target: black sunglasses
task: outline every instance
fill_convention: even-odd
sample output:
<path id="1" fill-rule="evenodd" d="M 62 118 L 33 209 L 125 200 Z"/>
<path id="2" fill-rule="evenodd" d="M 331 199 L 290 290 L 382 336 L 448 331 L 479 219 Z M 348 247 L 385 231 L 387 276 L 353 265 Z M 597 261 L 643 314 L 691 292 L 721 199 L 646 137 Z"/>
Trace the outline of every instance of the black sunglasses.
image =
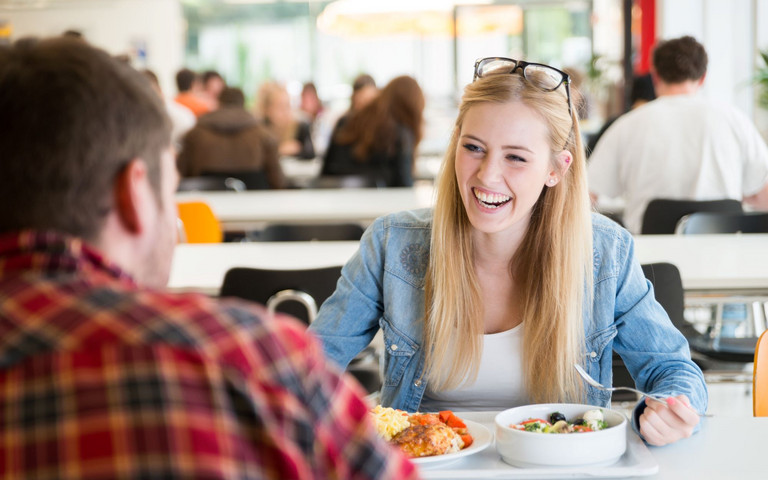
<path id="1" fill-rule="evenodd" d="M 501 74 L 513 74 L 519 71 L 526 80 L 544 91 L 554 91 L 563 84 L 565 85 L 569 114 L 572 115 L 572 108 L 570 90 L 570 78 L 568 74 L 560 70 L 545 64 L 526 62 L 503 57 L 486 57 L 488 58 L 479 59 L 475 62 L 473 82 L 480 78 L 490 75 Z"/>

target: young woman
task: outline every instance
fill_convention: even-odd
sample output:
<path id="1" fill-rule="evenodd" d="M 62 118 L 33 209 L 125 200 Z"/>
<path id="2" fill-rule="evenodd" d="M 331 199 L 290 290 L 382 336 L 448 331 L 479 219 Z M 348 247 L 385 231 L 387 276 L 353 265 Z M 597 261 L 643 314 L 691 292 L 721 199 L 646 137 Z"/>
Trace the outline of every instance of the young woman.
<path id="1" fill-rule="evenodd" d="M 572 365 L 578 363 L 603 384 L 612 384 L 612 350 L 620 353 L 639 388 L 668 398 L 666 404 L 640 402 L 636 411 L 636 426 L 648 442 L 660 445 L 691 435 L 706 407 L 707 395 L 701 370 L 691 361 L 687 344 L 656 300 L 634 254 L 632 236 L 610 220 L 590 212 L 585 173 L 585 157 L 576 115 L 571 106 L 567 74 L 551 67 L 491 57 L 477 62 L 474 82 L 467 86 L 437 187 L 436 208 L 397 213 L 376 220 L 363 237 L 360 249 L 344 268 L 335 293 L 324 303 L 311 329 L 322 339 L 328 355 L 344 367 L 382 328 L 385 344 L 384 385 L 381 391 L 381 404 L 407 410 L 498 410 L 527 403 L 576 401 L 608 406 L 611 394 L 583 384 Z"/>

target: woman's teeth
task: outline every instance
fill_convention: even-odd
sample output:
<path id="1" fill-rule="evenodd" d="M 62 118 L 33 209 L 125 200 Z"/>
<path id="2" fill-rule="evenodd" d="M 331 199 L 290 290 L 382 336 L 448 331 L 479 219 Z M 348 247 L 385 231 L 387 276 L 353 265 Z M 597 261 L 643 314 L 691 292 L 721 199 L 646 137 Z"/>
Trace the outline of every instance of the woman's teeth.
<path id="1" fill-rule="evenodd" d="M 485 207 L 490 208 L 498 208 L 511 200 L 510 196 L 503 195 L 495 193 L 487 193 L 479 191 L 476 189 L 472 189 L 475 196 Z"/>

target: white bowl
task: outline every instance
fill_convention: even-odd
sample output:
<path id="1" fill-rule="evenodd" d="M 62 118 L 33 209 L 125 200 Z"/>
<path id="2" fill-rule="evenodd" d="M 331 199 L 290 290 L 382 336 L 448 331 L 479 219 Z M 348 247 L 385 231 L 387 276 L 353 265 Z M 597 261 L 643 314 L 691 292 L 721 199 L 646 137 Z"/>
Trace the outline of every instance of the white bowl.
<path id="1" fill-rule="evenodd" d="M 496 431 L 496 448 L 504 461 L 514 466 L 523 467 L 567 467 L 589 465 L 609 465 L 617 461 L 626 451 L 626 436 L 627 420 L 623 413 L 601 407 L 579 404 L 535 404 L 504 410 L 495 417 Z M 568 420 L 578 418 L 587 410 L 602 409 L 608 428 L 594 432 L 563 434 L 551 434 L 522 431 L 509 427 L 531 418 L 549 418 L 550 413 L 557 412 L 563 413 Z"/>

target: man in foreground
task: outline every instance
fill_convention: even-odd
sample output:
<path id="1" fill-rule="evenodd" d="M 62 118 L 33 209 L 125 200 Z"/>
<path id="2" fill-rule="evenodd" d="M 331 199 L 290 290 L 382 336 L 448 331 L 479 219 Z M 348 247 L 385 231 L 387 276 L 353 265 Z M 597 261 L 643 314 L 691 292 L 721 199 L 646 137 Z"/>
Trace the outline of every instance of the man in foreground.
<path id="1" fill-rule="evenodd" d="M 704 47 L 692 37 L 686 36 L 659 43 L 654 51 L 652 73 L 657 98 L 619 118 L 599 140 L 591 156 L 588 169 L 590 190 L 593 196 L 623 197 L 625 201 L 624 224 L 632 233 L 640 233 L 643 215 L 649 201 L 655 198 L 694 200 L 737 199 L 760 209 L 768 209 L 768 148 L 755 127 L 745 115 L 730 105 L 708 100 L 697 95 L 705 79 L 708 60 Z"/>
<path id="2" fill-rule="evenodd" d="M 0 255 L 0 476 L 5 479 L 188 478 L 361 478 L 414 478 L 414 468 L 399 452 L 376 437 L 360 388 L 327 364 L 317 343 L 293 320 L 269 318 L 262 307 L 235 301 L 216 301 L 200 295 L 172 295 L 159 290 L 167 280 L 175 241 L 176 215 L 174 193 L 178 179 L 170 146 L 170 125 L 161 101 L 140 73 L 83 43 L 60 38 L 0 50 Z"/>

